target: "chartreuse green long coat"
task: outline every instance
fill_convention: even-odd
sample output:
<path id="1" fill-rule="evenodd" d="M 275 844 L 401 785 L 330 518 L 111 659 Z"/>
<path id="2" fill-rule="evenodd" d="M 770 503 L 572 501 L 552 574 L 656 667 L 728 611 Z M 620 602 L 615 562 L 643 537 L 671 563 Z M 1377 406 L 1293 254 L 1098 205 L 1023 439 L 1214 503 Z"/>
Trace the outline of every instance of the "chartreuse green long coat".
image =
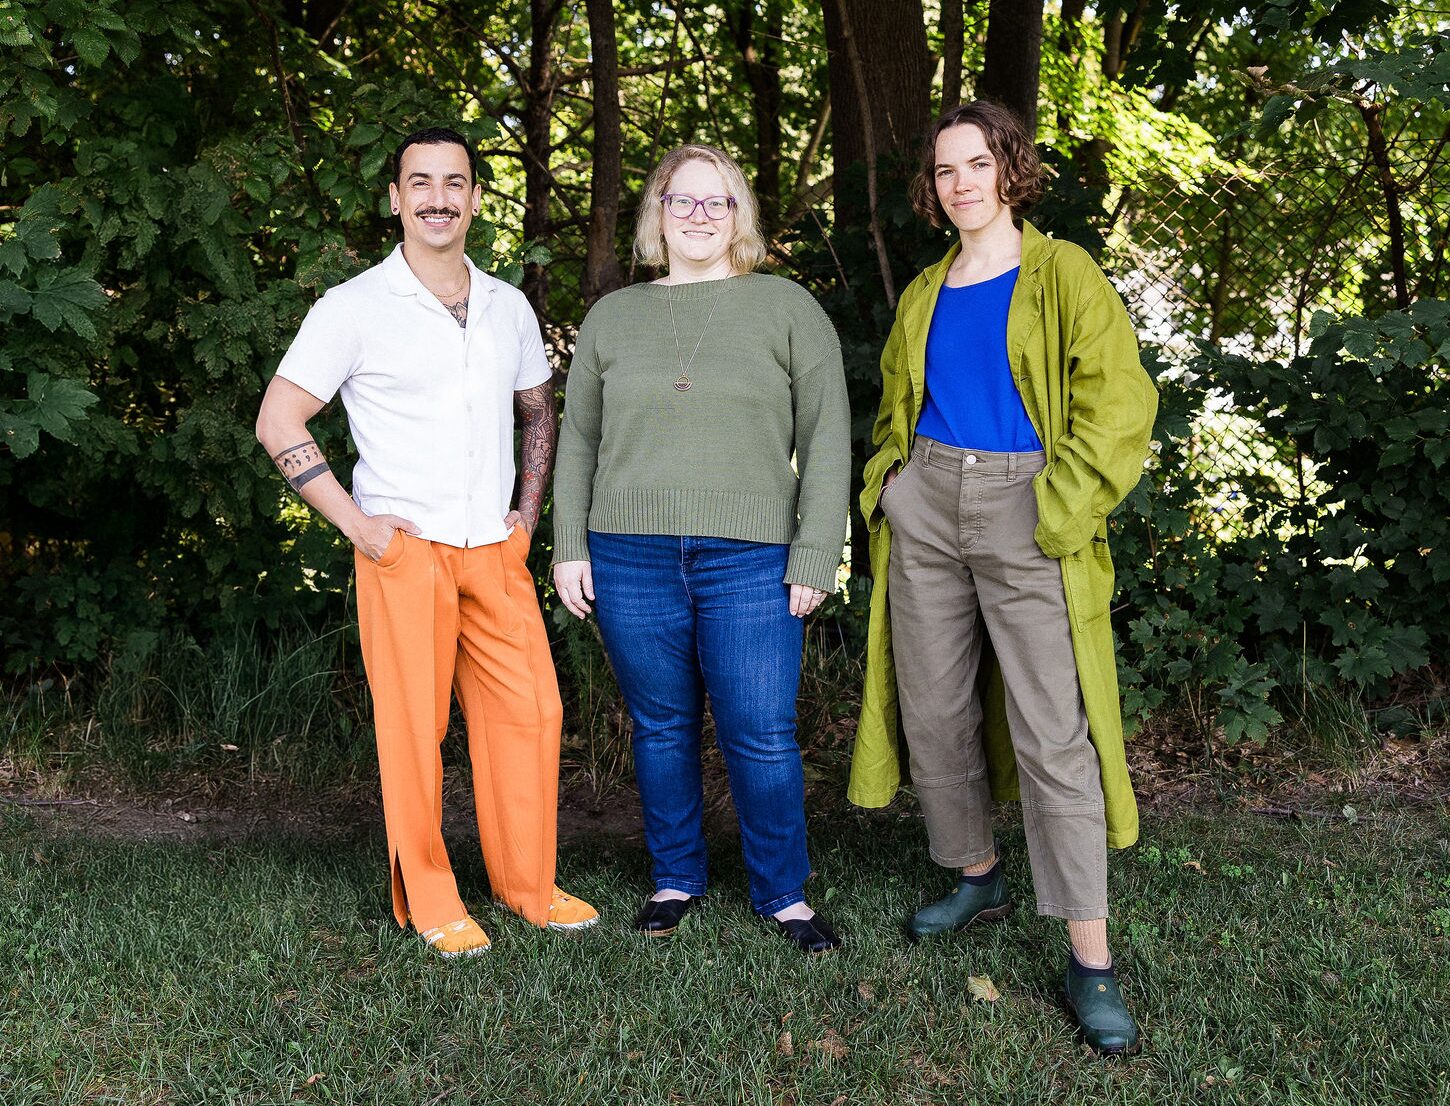
<path id="1" fill-rule="evenodd" d="M 1033 480 L 1039 518 L 1034 537 L 1045 554 L 1060 561 L 1076 664 L 1092 740 L 1099 755 L 1109 846 L 1126 847 L 1137 839 L 1138 815 L 1126 765 L 1109 607 L 1114 589 L 1114 573 L 1107 540 L 1106 516 L 1140 480 L 1158 403 L 1154 386 L 1141 364 L 1133 328 L 1120 298 L 1090 256 L 1076 245 L 1051 239 L 1024 222 L 1020 274 L 1008 309 L 1008 360 L 1027 413 L 1046 451 L 1046 468 Z M 861 506 L 870 532 L 870 558 L 875 581 L 871 595 L 866 680 L 847 797 L 862 807 L 886 806 L 902 781 L 898 705 L 886 590 L 892 529 L 877 506 L 886 473 L 909 458 L 925 396 L 925 351 L 935 303 L 959 243 L 904 290 L 882 358 L 883 396 L 872 436 L 878 451 L 866 464 Z M 981 672 L 991 793 L 999 800 L 1020 798 L 1000 673 L 988 649 Z"/>

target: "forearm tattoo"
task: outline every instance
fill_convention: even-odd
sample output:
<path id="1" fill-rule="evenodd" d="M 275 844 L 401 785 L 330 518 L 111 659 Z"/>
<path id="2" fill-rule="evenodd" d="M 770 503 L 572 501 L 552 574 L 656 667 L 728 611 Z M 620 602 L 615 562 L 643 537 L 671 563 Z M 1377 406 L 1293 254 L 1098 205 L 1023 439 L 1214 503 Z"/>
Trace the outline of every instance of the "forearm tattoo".
<path id="1" fill-rule="evenodd" d="M 540 517 L 543 500 L 553 466 L 558 432 L 554 384 L 551 380 L 535 387 L 515 393 L 515 409 L 522 431 L 522 458 L 518 509 L 533 529 Z"/>
<path id="2" fill-rule="evenodd" d="M 444 307 L 454 318 L 460 327 L 466 327 L 469 297 L 465 296 L 456 303 L 443 303 Z"/>
<path id="3" fill-rule="evenodd" d="M 315 441 L 309 440 L 279 452 L 272 458 L 292 488 L 299 492 L 304 485 L 330 469 Z"/>

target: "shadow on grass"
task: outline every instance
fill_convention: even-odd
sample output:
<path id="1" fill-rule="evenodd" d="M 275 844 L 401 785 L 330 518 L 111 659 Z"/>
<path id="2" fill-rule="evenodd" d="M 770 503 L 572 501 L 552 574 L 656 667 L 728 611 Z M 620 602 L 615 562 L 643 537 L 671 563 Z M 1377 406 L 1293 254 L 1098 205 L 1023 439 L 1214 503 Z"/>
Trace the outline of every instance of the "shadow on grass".
<path id="1" fill-rule="evenodd" d="M 1333 1103 L 1447 1101 L 1445 1002 L 1450 985 L 1450 812 L 1368 812 L 1360 823 L 1293 824 L 1231 813 L 1148 819 L 1143 844 L 1112 861 L 1113 934 L 1129 1000 L 1146 1029 L 1146 1052 L 1128 1064 L 1105 1064 L 1084 1055 L 1055 996 L 1065 950 L 1060 924 L 1035 917 L 1019 828 L 1002 834 L 1018 910 L 1003 924 L 912 948 L 900 934 L 903 916 L 950 881 L 926 859 L 920 821 L 888 812 L 816 820 L 811 898 L 849 937 L 841 954 L 804 960 L 750 914 L 735 841 L 721 840 L 711 859 L 718 879 L 706 904 L 671 941 L 648 941 L 627 928 L 647 884 L 642 846 L 612 836 L 571 842 L 561 856 L 560 883 L 599 906 L 604 923 L 580 935 L 540 933 L 488 903 L 482 862 L 471 848 L 454 849 L 461 888 L 496 944 L 476 961 L 442 963 L 390 921 L 380 839 L 249 838 L 204 844 L 139 844 L 74 836 L 0 807 L 0 959 L 7 967 L 0 1028 L 0 1101 L 9 1106 L 97 1101 L 203 1103 L 926 1103 L 1051 1101 Z M 969 998 L 967 976 L 991 976 L 1003 997 L 990 1005 Z"/>

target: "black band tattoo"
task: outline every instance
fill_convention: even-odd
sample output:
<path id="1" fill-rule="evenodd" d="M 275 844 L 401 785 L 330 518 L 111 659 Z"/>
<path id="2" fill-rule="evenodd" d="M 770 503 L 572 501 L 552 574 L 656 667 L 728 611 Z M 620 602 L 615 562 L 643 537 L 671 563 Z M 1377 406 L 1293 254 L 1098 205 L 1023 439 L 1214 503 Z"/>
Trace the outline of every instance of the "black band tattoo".
<path id="1" fill-rule="evenodd" d="M 314 440 L 309 440 L 278 452 L 273 459 L 291 487 L 296 490 L 330 469 Z"/>
<path id="2" fill-rule="evenodd" d="M 330 467 L 325 460 L 290 480 L 293 489 L 299 491 L 308 482 L 326 472 L 330 472 Z"/>
<path id="3" fill-rule="evenodd" d="M 445 303 L 443 305 L 460 327 L 466 327 L 467 314 L 469 301 L 469 297 L 465 297 L 456 303 L 451 304 Z"/>

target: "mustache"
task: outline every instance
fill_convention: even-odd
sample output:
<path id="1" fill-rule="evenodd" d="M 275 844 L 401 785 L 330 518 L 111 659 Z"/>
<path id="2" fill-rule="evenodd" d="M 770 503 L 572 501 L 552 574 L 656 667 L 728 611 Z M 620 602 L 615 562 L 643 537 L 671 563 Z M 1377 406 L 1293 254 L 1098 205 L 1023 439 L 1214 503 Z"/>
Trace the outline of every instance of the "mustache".
<path id="1" fill-rule="evenodd" d="M 415 210 L 415 217 L 423 217 L 433 215 L 440 215 L 461 218 L 461 213 L 458 209 L 450 207 L 425 207 Z"/>

